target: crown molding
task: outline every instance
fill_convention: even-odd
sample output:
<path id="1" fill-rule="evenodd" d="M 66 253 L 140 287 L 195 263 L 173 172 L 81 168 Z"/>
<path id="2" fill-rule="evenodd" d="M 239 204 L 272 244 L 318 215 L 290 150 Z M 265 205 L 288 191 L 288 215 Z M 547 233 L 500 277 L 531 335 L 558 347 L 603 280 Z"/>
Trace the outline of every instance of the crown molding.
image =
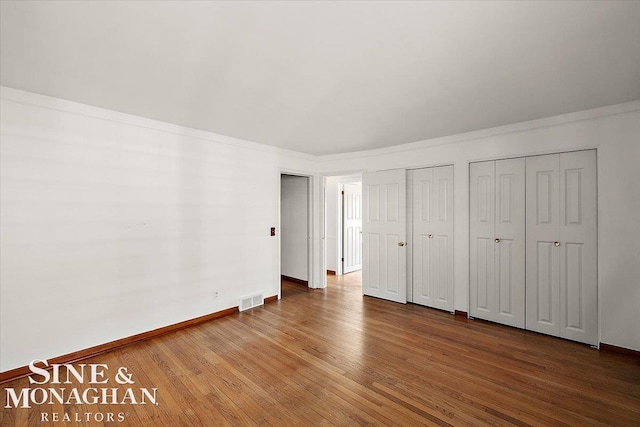
<path id="1" fill-rule="evenodd" d="M 528 121 L 463 133 L 403 144 L 384 148 L 345 153 L 325 155 L 316 157 L 319 162 L 371 157 L 388 155 L 402 152 L 470 141 L 490 137 L 567 124 L 640 111 L 640 99 L 630 102 L 575 112 Z"/>
<path id="2" fill-rule="evenodd" d="M 317 160 L 317 156 L 272 146 L 257 142 L 235 138 L 206 131 L 151 119 L 85 104 L 25 91 L 4 86 L 0 86 L 0 98 L 10 102 L 69 113 L 75 115 L 116 122 L 121 124 L 145 128 L 153 130 L 207 141 L 220 144 L 230 145 L 244 149 L 255 150 L 311 161 Z"/>

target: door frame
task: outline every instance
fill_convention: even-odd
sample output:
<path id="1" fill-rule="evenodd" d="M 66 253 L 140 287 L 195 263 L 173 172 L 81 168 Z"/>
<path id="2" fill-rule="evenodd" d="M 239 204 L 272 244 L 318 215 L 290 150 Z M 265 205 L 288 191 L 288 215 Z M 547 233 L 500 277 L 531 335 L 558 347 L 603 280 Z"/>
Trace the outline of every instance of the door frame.
<path id="1" fill-rule="evenodd" d="M 321 249 L 321 259 L 320 266 L 321 278 L 319 287 L 324 288 L 327 286 L 326 278 L 327 264 L 326 260 L 327 256 L 326 240 L 327 236 L 326 231 L 326 219 L 328 214 L 326 211 L 326 197 L 327 179 L 331 177 L 351 177 L 358 176 L 359 180 L 351 181 L 347 180 L 338 183 L 340 187 L 342 183 L 351 182 L 362 182 L 362 174 L 366 172 L 373 172 L 365 169 L 334 172 L 326 172 L 319 175 L 322 184 L 320 202 L 320 208 L 321 240 L 322 244 Z M 440 162 L 408 167 L 404 168 L 407 175 L 410 170 L 414 170 L 446 166 L 452 166 L 454 169 L 454 192 L 455 190 L 455 172 L 456 168 L 454 162 Z M 410 251 L 412 247 L 412 231 L 411 216 L 412 200 L 407 197 L 407 225 L 406 229 L 408 246 Z M 411 274 L 412 264 L 412 257 L 407 256 L 407 303 L 412 295 L 412 289 L 413 283 Z M 342 218 L 339 214 L 339 220 L 336 239 L 342 239 Z M 336 268 L 336 274 L 342 274 L 342 264 L 338 263 Z M 455 310 L 455 279 L 456 273 L 454 268 L 454 308 Z M 453 235 L 456 236 L 456 222 L 454 217 L 454 228 Z M 342 248 L 339 246 L 339 255 L 342 256 Z M 467 162 L 466 169 L 468 174 L 469 161 Z M 407 179 L 407 192 L 409 187 L 409 183 Z"/>
<path id="2" fill-rule="evenodd" d="M 362 178 L 360 175 L 360 180 L 356 181 L 346 181 L 338 183 L 339 198 L 338 217 L 339 219 L 337 229 L 338 257 L 336 257 L 342 261 L 338 265 L 336 274 L 348 274 L 344 273 L 345 237 L 345 223 L 344 219 L 345 215 L 345 201 L 344 188 L 345 184 L 360 184 L 361 188 L 361 195 L 362 193 Z M 361 207 L 362 209 L 362 202 Z"/>
<path id="3" fill-rule="evenodd" d="M 278 173 L 278 219 L 276 231 L 278 264 L 278 301 L 282 296 L 282 287 L 281 283 L 282 271 L 282 242 L 281 238 L 282 222 L 282 176 L 285 175 L 295 176 L 303 178 L 307 178 L 307 267 L 308 287 L 313 288 L 313 274 L 314 270 L 313 259 L 313 219 L 314 175 L 303 172 L 284 169 L 280 169 Z"/>
<path id="4" fill-rule="evenodd" d="M 362 174 L 367 170 L 348 170 L 350 171 L 328 172 L 319 174 L 321 186 L 321 193 L 319 211 L 321 230 L 320 265 L 320 280 L 319 287 L 323 288 L 327 287 L 327 230 L 326 221 L 327 217 L 330 213 L 326 213 L 327 205 L 326 199 L 327 197 L 327 179 L 331 177 L 344 177 L 346 181 L 338 183 L 340 188 L 342 183 L 355 182 L 362 182 Z M 342 220 L 341 215 L 336 215 L 340 217 L 337 227 L 337 233 L 336 240 L 342 239 Z M 336 267 L 336 274 L 342 274 L 342 266 L 340 262 Z M 340 256 L 342 256 L 342 248 L 338 245 Z"/>

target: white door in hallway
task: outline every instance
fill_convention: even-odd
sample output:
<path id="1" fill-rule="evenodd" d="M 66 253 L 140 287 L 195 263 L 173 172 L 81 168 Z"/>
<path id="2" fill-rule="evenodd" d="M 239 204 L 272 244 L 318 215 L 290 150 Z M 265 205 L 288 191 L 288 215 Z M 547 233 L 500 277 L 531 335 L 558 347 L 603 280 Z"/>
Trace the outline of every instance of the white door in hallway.
<path id="1" fill-rule="evenodd" d="M 442 166 L 408 171 L 411 182 L 412 211 L 411 215 L 412 227 L 412 237 L 410 250 L 412 254 L 412 302 L 419 304 L 452 312 L 454 308 L 453 301 L 453 166 Z"/>
<path id="2" fill-rule="evenodd" d="M 390 170 L 363 174 L 362 192 L 363 196 L 363 276 L 362 280 L 363 294 L 406 304 L 406 174 L 405 170 Z"/>
<path id="3" fill-rule="evenodd" d="M 526 323 L 527 329 L 595 345 L 597 340 L 597 209 L 596 154 L 595 150 L 527 157 L 527 261 L 527 316 Z"/>
<path id="4" fill-rule="evenodd" d="M 525 325 L 525 158 L 473 163 L 470 166 L 470 316 L 521 328 Z"/>
<path id="5" fill-rule="evenodd" d="M 343 273 L 348 273 L 362 269 L 362 183 L 348 183 L 343 185 Z"/>

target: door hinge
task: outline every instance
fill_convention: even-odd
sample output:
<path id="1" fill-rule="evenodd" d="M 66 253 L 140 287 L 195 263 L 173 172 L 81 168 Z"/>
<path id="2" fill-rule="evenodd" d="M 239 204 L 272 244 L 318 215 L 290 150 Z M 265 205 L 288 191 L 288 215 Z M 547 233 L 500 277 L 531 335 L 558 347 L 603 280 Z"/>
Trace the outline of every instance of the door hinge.
<path id="1" fill-rule="evenodd" d="M 344 262 L 344 258 L 341 258 L 341 261 Z"/>
<path id="2" fill-rule="evenodd" d="M 344 195 L 344 191 L 341 191 L 341 194 Z"/>

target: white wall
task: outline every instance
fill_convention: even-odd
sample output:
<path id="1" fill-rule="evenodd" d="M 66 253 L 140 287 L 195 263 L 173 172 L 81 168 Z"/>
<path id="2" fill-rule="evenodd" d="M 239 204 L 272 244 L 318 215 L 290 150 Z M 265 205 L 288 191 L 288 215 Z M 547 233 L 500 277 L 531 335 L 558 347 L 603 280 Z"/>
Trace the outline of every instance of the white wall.
<path id="1" fill-rule="evenodd" d="M 0 241 L 0 372 L 26 365 L 35 358 L 51 358 L 238 305 L 239 297 L 263 290 L 265 297 L 279 293 L 278 238 L 269 236 L 269 228 L 278 225 L 280 171 L 286 169 L 315 172 L 315 158 L 301 154 L 7 88 L 2 88 L 0 112 Z M 213 298 L 214 289 L 220 293 L 218 299 Z"/>
<path id="2" fill-rule="evenodd" d="M 602 342 L 640 351 L 640 240 L 640 114 L 640 101 L 475 132 L 372 151 L 319 157 L 318 172 L 325 175 L 344 170 L 363 170 L 372 171 L 399 168 L 415 168 L 454 163 L 454 183 L 455 309 L 468 311 L 469 276 L 468 211 L 468 163 L 473 161 L 592 148 L 597 148 L 598 158 L 599 242 L 598 247 L 599 317 Z"/>
<path id="3" fill-rule="evenodd" d="M 308 217 L 309 211 L 308 194 L 309 178 L 300 176 L 282 175 L 281 188 L 281 274 L 293 278 L 308 281 L 308 258 L 309 236 Z"/>
<path id="4" fill-rule="evenodd" d="M 346 172 L 455 164 L 455 308 L 468 311 L 468 163 L 472 161 L 589 148 L 598 148 L 599 222 L 599 289 L 601 342 L 640 350 L 640 166 L 640 101 L 632 103 L 384 149 L 319 158 L 2 87 L 0 117 L 0 372 L 28 364 L 32 359 L 54 357 L 238 305 L 239 297 L 263 290 L 265 297 L 279 293 L 278 239 L 269 236 L 269 228 L 278 224 L 281 170 L 315 176 L 342 175 Z M 325 273 L 323 233 L 323 180 L 314 178 L 312 198 L 312 264 L 310 287 L 321 287 Z"/>

